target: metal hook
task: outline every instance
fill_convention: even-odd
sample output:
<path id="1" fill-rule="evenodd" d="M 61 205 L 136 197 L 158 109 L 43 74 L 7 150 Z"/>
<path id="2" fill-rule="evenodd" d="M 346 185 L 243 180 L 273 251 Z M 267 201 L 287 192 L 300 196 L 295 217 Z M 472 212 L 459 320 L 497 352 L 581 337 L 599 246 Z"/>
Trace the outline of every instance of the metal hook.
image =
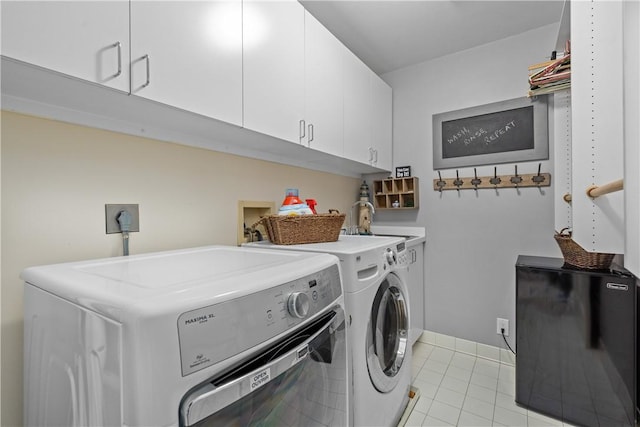
<path id="1" fill-rule="evenodd" d="M 477 194 L 478 189 L 478 185 L 482 183 L 482 180 L 477 177 L 477 171 L 475 167 L 474 170 L 474 179 L 470 182 L 474 185 L 476 193 Z"/>
<path id="2" fill-rule="evenodd" d="M 457 188 L 458 193 L 459 193 L 461 185 L 463 184 L 463 181 L 459 179 L 458 169 L 457 171 L 456 169 L 456 179 L 453 183 Z"/>
<path id="3" fill-rule="evenodd" d="M 518 184 L 522 182 L 524 180 L 518 175 L 517 166 L 516 164 L 515 166 L 515 174 L 514 176 L 510 178 L 510 182 L 515 185 L 516 189 L 518 188 Z"/>
<path id="4" fill-rule="evenodd" d="M 442 180 L 440 171 L 438 171 L 439 180 L 436 182 L 436 186 L 437 186 L 440 193 L 442 193 L 443 189 L 446 185 L 446 181 L 444 181 Z"/>
<path id="5" fill-rule="evenodd" d="M 536 176 L 532 177 L 532 181 L 538 185 L 539 186 L 546 180 L 545 176 L 541 175 L 541 163 L 539 163 L 538 168 L 538 172 Z"/>
<path id="6" fill-rule="evenodd" d="M 500 179 L 497 175 L 497 167 L 494 167 L 494 177 L 490 179 L 490 183 L 495 186 L 497 187 L 497 185 L 501 183 L 501 177 Z"/>

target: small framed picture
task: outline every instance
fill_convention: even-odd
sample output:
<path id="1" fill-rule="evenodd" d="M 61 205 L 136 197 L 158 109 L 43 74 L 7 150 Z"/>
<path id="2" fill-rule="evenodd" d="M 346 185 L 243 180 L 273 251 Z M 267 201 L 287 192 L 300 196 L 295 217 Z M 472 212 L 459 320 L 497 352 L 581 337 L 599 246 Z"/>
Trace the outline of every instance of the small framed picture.
<path id="1" fill-rule="evenodd" d="M 412 177 L 411 176 L 411 167 L 409 166 L 400 166 L 402 167 L 397 167 L 395 168 L 396 174 L 396 178 Z"/>

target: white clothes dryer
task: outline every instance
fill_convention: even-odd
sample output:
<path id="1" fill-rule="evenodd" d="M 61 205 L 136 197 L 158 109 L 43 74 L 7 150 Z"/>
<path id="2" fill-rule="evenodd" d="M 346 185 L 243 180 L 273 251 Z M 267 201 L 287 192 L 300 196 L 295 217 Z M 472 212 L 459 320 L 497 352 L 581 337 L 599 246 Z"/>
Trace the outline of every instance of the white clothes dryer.
<path id="1" fill-rule="evenodd" d="M 336 255 L 340 260 L 345 291 L 346 308 L 349 319 L 349 347 L 352 358 L 352 406 L 354 425 L 358 427 L 383 426 L 396 426 L 408 404 L 411 379 L 411 347 L 408 340 L 409 324 L 409 305 L 407 282 L 407 257 L 404 237 L 358 236 L 340 235 L 337 242 L 291 245 L 274 245 L 269 242 L 257 242 L 246 245 L 278 250 L 322 252 Z"/>
<path id="2" fill-rule="evenodd" d="M 338 258 L 325 254 L 275 252 L 251 248 L 212 246 L 199 248 L 28 268 L 21 273 L 25 282 L 25 365 L 24 399 L 25 425 L 104 426 L 254 426 L 259 425 L 350 426 L 346 319 Z"/>

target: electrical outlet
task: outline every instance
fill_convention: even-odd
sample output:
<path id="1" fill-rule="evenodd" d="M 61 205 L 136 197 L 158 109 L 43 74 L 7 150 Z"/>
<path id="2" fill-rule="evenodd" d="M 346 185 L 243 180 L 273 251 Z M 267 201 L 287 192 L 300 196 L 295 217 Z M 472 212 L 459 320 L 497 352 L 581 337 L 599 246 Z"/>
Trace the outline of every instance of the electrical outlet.
<path id="1" fill-rule="evenodd" d="M 130 232 L 139 232 L 139 204 L 105 204 L 105 212 L 106 234 L 120 233 L 120 226 L 117 219 L 121 211 L 124 210 L 128 211 L 132 217 Z"/>
<path id="2" fill-rule="evenodd" d="M 509 319 L 497 318 L 497 328 L 496 333 L 500 335 L 502 334 L 502 330 L 504 329 L 504 334 L 505 336 L 509 336 Z"/>

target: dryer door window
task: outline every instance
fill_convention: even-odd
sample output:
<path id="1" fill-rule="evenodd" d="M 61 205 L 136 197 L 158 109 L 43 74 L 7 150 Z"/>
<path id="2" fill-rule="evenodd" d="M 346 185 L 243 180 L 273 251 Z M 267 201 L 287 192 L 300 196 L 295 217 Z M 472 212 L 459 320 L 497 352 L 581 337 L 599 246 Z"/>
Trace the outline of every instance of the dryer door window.
<path id="1" fill-rule="evenodd" d="M 400 279 L 394 274 L 390 273 L 381 283 L 373 303 L 367 336 L 367 363 L 371 381 L 379 392 L 388 392 L 394 389 L 400 379 L 398 375 L 402 366 L 408 346 L 408 314 L 407 299 L 403 292 Z"/>

